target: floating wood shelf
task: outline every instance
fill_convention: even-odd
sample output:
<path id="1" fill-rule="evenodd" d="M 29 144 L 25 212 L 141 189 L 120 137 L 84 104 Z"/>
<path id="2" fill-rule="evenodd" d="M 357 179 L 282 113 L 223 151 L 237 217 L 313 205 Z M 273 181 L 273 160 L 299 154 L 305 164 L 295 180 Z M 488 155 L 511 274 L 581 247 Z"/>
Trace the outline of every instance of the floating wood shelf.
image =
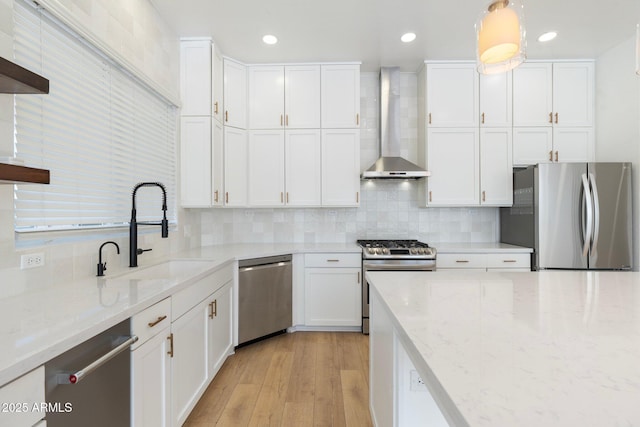
<path id="1" fill-rule="evenodd" d="M 13 94 L 49 94 L 49 80 L 18 65 L 4 58 L 0 57 L 0 93 Z"/>
<path id="2" fill-rule="evenodd" d="M 33 168 L 19 165 L 8 164 L 0 163 L 0 184 L 32 183 L 45 184 L 50 184 L 50 174 L 49 170 Z"/>

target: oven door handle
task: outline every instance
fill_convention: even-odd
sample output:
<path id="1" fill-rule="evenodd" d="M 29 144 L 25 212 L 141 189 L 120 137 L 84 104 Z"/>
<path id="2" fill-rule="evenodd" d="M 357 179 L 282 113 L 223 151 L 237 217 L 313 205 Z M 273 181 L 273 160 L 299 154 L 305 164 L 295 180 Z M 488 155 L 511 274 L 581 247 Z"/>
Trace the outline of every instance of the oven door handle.
<path id="1" fill-rule="evenodd" d="M 363 263 L 363 269 L 366 271 L 432 271 L 436 269 L 436 264 L 434 260 L 432 263 L 424 264 L 426 263 L 412 264 L 386 262 L 383 264 L 373 264 Z"/>
<path id="2" fill-rule="evenodd" d="M 138 341 L 138 336 L 133 335 L 117 346 L 90 364 L 74 373 L 68 374 L 58 374 L 58 384 L 77 384 L 86 376 L 119 354 L 126 350 L 128 350 L 131 345 Z"/>

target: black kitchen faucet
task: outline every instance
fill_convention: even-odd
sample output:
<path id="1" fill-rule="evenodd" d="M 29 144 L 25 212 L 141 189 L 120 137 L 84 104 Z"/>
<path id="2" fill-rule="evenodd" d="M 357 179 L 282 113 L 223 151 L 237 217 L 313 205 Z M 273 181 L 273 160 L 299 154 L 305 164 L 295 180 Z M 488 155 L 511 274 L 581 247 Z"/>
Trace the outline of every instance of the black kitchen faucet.
<path id="1" fill-rule="evenodd" d="M 167 210 L 166 193 L 166 189 L 164 185 L 158 182 L 143 182 L 135 185 L 132 194 L 132 207 L 130 225 L 129 229 L 130 241 L 129 249 L 130 261 L 129 267 L 137 267 L 137 256 L 152 249 L 144 249 L 138 248 L 137 237 L 137 228 L 138 224 L 147 225 L 157 225 L 161 226 L 162 238 L 168 238 L 168 221 L 166 216 Z M 136 192 L 142 187 L 150 187 L 153 186 L 159 187 L 162 191 L 163 195 L 162 211 L 163 209 L 163 219 L 159 222 L 137 222 L 136 217 Z"/>

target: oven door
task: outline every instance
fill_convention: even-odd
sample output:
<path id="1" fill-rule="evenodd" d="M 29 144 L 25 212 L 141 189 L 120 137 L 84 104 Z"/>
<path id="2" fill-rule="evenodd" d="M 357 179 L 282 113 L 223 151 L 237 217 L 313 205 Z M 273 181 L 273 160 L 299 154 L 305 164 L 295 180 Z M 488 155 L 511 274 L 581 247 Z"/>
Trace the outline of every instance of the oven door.
<path id="1" fill-rule="evenodd" d="M 368 335 L 369 333 L 369 285 L 364 274 L 368 271 L 436 271 L 436 260 L 414 259 L 397 259 L 371 260 L 363 259 L 363 278 L 365 278 L 362 282 L 362 333 Z"/>

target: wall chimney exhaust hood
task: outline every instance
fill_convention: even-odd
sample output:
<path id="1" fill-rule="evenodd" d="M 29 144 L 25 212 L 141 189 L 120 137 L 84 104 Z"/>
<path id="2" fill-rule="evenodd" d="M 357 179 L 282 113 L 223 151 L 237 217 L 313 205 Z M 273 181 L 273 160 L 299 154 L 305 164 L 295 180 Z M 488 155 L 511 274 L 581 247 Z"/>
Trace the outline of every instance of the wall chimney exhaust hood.
<path id="1" fill-rule="evenodd" d="M 0 57 L 0 93 L 7 94 L 49 94 L 49 80 L 18 65 L 4 58 Z"/>
<path id="2" fill-rule="evenodd" d="M 416 179 L 430 176 L 429 172 L 400 156 L 400 69 L 396 67 L 383 67 L 380 71 L 380 158 L 368 169 L 362 173 L 362 179 Z"/>

